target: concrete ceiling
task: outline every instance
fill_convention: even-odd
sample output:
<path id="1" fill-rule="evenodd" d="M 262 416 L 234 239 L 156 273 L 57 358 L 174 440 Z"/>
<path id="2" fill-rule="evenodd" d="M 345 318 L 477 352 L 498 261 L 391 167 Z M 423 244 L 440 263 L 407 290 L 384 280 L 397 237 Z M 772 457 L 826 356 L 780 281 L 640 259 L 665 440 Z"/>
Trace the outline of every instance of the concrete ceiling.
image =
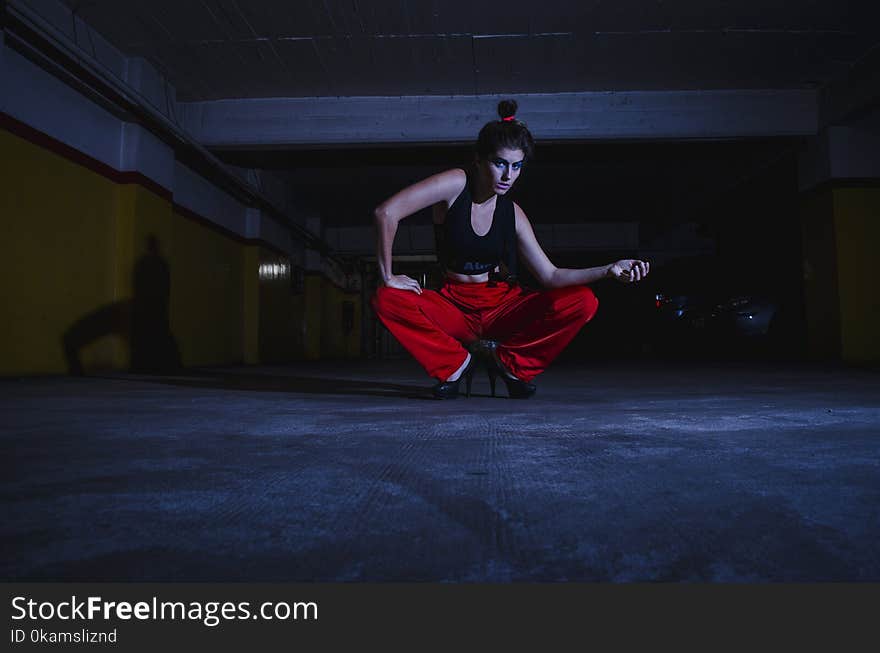
<path id="1" fill-rule="evenodd" d="M 622 90 L 816 88 L 842 75 L 880 42 L 880 4 L 873 0 L 561 0 L 486 2 L 463 0 L 160 0 L 134 4 L 107 0 L 64 0 L 67 5 L 125 53 L 146 58 L 169 77 L 182 101 L 268 97 L 440 95 L 477 95 Z"/>
<path id="2" fill-rule="evenodd" d="M 485 2 L 466 0 L 158 0 L 134 4 L 108 0 L 63 0 L 66 5 L 127 55 L 144 57 L 169 78 L 182 102 L 256 98 L 342 98 L 357 96 L 478 96 L 623 91 L 680 91 L 820 89 L 847 77 L 858 64 L 876 55 L 880 42 L 880 2 L 869 0 L 564 0 Z M 524 177 L 516 198 L 537 223 L 631 220 L 653 224 L 691 219 L 712 220 L 713 210 L 758 177 L 771 178 L 773 194 L 795 196 L 794 164 L 797 138 L 770 138 L 729 142 L 539 143 L 539 158 Z M 376 147 L 362 142 L 357 148 L 261 149 L 217 150 L 223 159 L 238 166 L 275 169 L 292 187 L 297 198 L 320 211 L 327 226 L 365 224 L 375 204 L 413 181 L 444 168 L 468 163 L 469 148 L 451 145 Z M 237 120 L 221 119 L 218 128 L 223 134 Z M 275 126 L 277 116 L 256 121 Z"/>

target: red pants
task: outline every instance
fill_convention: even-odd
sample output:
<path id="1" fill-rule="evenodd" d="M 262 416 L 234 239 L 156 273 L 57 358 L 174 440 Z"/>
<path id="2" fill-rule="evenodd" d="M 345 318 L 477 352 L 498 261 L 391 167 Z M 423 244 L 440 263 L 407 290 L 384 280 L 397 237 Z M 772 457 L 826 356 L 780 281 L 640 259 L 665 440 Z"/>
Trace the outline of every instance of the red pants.
<path id="1" fill-rule="evenodd" d="M 504 282 L 460 283 L 448 279 L 439 291 L 423 290 L 422 294 L 381 286 L 373 297 L 372 304 L 375 312 L 389 330 L 426 370 L 429 375 L 440 380 L 445 380 L 461 367 L 467 355 L 464 345 L 478 339 L 493 339 L 499 342 L 497 352 L 502 363 L 520 380 L 529 381 L 542 372 L 559 354 L 587 321 L 594 316 L 598 307 L 598 301 L 591 289 L 585 286 L 574 286 L 542 291 L 528 291 Z"/>

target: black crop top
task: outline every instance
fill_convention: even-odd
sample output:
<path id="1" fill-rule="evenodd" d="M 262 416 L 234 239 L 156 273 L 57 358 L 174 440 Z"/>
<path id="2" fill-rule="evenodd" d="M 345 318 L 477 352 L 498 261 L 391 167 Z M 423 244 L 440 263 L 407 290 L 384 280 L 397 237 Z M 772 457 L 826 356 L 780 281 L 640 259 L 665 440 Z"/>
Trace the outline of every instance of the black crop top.
<path id="1" fill-rule="evenodd" d="M 517 254 L 514 207 L 511 199 L 501 195 L 497 196 L 492 222 L 489 231 L 482 237 L 475 233 L 471 221 L 472 189 L 472 174 L 466 170 L 467 180 L 465 187 L 449 208 L 443 224 L 435 224 L 435 233 L 438 257 L 441 264 L 447 269 L 460 274 L 477 275 L 492 271 L 502 262 L 506 267 L 507 276 L 516 276 Z"/>

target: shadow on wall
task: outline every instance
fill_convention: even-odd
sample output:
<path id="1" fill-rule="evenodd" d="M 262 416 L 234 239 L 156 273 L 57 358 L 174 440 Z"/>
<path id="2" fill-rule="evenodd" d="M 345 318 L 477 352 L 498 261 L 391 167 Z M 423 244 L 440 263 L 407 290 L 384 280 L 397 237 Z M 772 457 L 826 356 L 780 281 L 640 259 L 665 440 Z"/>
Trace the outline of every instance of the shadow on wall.
<path id="1" fill-rule="evenodd" d="M 84 371 L 79 354 L 83 347 L 107 335 L 117 335 L 127 342 L 130 349 L 131 371 L 141 373 L 163 373 L 176 371 L 182 367 L 179 348 L 170 328 L 169 309 L 171 281 L 168 263 L 162 255 L 158 239 L 152 234 L 147 237 L 147 251 L 135 264 L 133 271 L 133 299 L 110 303 L 101 307 L 79 319 L 65 332 L 62 342 L 70 375 L 82 375 Z"/>

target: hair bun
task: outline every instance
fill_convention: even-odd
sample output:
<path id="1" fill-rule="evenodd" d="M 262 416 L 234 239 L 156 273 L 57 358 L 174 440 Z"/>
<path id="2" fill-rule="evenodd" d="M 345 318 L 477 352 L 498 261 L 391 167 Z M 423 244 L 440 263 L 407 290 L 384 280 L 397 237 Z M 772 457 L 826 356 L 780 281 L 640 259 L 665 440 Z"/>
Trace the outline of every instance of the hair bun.
<path id="1" fill-rule="evenodd" d="M 511 99 L 503 100 L 498 104 L 498 112 L 502 120 L 515 116 L 518 106 L 516 101 Z"/>

